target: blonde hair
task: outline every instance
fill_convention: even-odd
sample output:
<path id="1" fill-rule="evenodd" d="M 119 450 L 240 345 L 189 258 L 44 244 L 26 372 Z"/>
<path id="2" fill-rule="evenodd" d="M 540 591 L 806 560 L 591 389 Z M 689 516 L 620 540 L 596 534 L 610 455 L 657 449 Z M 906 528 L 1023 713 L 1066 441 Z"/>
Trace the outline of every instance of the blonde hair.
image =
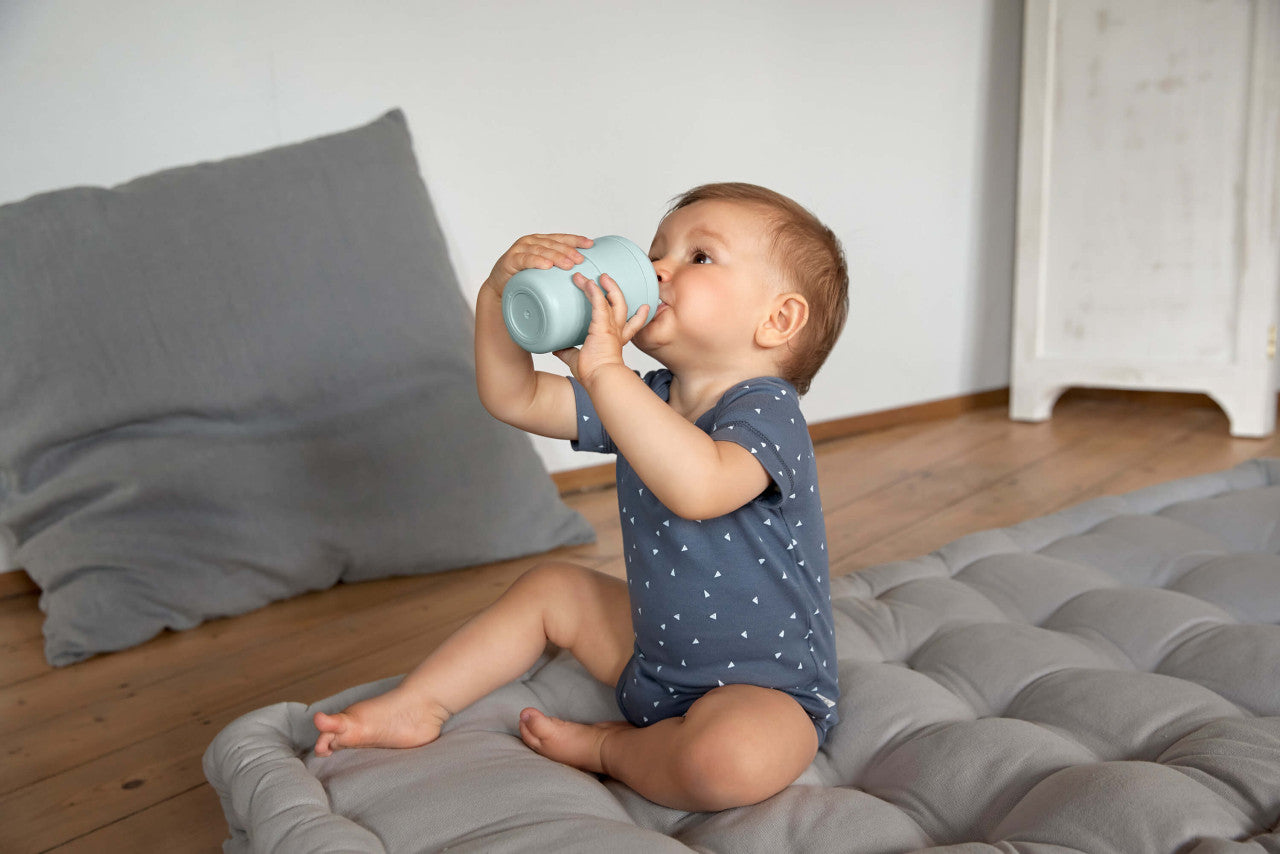
<path id="1" fill-rule="evenodd" d="M 738 182 L 705 183 L 672 199 L 667 215 L 700 201 L 715 200 L 754 205 L 765 210 L 772 233 L 772 251 L 775 260 L 796 291 L 804 295 L 809 304 L 809 319 L 796 340 L 789 344 L 791 354 L 781 367 L 781 375 L 803 395 L 807 392 L 812 380 L 832 350 L 846 321 L 848 310 L 848 274 L 842 246 L 834 233 L 805 208 L 790 198 L 761 186 Z"/>

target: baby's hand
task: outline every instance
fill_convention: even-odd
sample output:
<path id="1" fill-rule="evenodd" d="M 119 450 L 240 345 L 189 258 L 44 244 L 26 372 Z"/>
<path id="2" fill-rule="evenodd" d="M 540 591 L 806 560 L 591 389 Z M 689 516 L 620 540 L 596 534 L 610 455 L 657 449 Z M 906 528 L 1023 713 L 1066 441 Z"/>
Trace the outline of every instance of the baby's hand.
<path id="1" fill-rule="evenodd" d="M 624 295 L 614 280 L 606 274 L 600 276 L 599 285 L 580 273 L 574 273 L 573 283 L 588 296 L 592 307 L 592 314 L 587 337 L 581 348 L 570 348 L 557 351 L 553 354 L 561 359 L 584 386 L 590 388 L 592 378 L 601 367 L 615 364 L 625 366 L 621 350 L 644 325 L 651 306 L 643 305 L 631 319 L 627 319 L 628 310 Z"/>
<path id="2" fill-rule="evenodd" d="M 591 247 L 594 241 L 581 235 L 565 234 L 534 234 L 521 237 L 498 259 L 483 286 L 491 289 L 501 298 L 506 283 L 514 274 L 524 269 L 549 269 L 555 265 L 568 270 L 585 259 L 578 250 Z"/>

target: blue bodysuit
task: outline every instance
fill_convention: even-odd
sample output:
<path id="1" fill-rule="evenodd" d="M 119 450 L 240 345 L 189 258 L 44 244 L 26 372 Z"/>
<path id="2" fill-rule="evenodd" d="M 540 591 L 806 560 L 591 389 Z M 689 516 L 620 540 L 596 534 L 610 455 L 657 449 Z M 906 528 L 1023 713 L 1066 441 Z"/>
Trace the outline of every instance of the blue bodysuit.
<path id="1" fill-rule="evenodd" d="M 654 497 L 621 454 L 617 458 L 617 485 L 636 647 L 615 689 L 619 706 L 628 721 L 639 727 L 684 714 L 696 699 L 719 685 L 742 683 L 777 689 L 793 696 L 812 717 L 821 744 L 836 719 L 838 687 L 825 536 L 813 448 L 794 387 L 777 377 L 749 379 L 725 393 L 713 408 L 698 418 L 695 425 L 716 440 L 738 443 L 756 455 L 773 480 L 772 486 L 738 510 L 717 518 L 697 521 L 679 518 Z M 618 454 L 584 388 L 574 380 L 579 432 L 574 449 Z M 668 399 L 673 374 L 664 369 L 648 373 L 643 380 L 663 401 Z"/>

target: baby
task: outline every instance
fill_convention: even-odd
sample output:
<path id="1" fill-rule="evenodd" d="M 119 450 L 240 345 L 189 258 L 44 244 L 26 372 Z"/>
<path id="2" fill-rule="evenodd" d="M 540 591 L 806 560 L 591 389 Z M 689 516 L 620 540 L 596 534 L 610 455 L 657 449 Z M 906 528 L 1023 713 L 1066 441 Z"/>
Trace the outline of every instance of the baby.
<path id="1" fill-rule="evenodd" d="M 559 561 L 540 565 L 520 577 L 499 599 L 464 625 L 390 691 L 333 715 L 316 714 L 317 756 L 352 746 L 411 747 L 433 741 L 448 717 L 528 670 L 550 642 L 571 652 L 594 677 L 612 686 L 625 721 L 588 725 L 552 718 L 531 707 L 520 712 L 519 732 L 530 748 L 551 759 L 616 778 L 656 803 L 687 810 L 718 810 L 762 801 L 792 783 L 810 763 L 836 718 L 837 680 L 824 529 L 813 449 L 797 401 L 833 347 L 846 318 L 848 277 L 838 239 L 810 213 L 785 196 L 750 184 L 712 184 L 679 196 L 658 227 L 650 252 L 659 280 L 659 304 L 641 307 L 630 320 L 621 290 L 607 274 L 596 284 L 577 273 L 573 280 L 592 302 L 590 330 L 583 347 L 557 351 L 573 378 L 535 371 L 531 357 L 511 340 L 502 321 L 501 298 L 506 281 L 522 268 L 574 267 L 592 241 L 573 234 L 532 235 L 519 239 L 497 262 L 479 294 L 476 309 L 476 362 L 480 399 L 495 417 L 529 432 L 571 440 L 577 449 L 616 454 L 627 581 Z M 624 365 L 622 351 L 628 340 L 667 367 L 642 378 Z"/>

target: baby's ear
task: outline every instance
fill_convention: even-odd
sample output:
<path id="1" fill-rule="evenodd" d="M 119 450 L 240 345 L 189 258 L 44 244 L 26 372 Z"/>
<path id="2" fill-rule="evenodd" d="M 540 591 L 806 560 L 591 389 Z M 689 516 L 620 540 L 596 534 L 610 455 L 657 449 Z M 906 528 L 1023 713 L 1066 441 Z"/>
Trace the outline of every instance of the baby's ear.
<path id="1" fill-rule="evenodd" d="M 785 344 L 796 336 L 806 324 L 809 316 L 809 307 L 806 299 L 801 293 L 786 293 L 778 296 L 772 301 L 770 313 L 757 329 L 756 344 L 768 350 Z"/>

